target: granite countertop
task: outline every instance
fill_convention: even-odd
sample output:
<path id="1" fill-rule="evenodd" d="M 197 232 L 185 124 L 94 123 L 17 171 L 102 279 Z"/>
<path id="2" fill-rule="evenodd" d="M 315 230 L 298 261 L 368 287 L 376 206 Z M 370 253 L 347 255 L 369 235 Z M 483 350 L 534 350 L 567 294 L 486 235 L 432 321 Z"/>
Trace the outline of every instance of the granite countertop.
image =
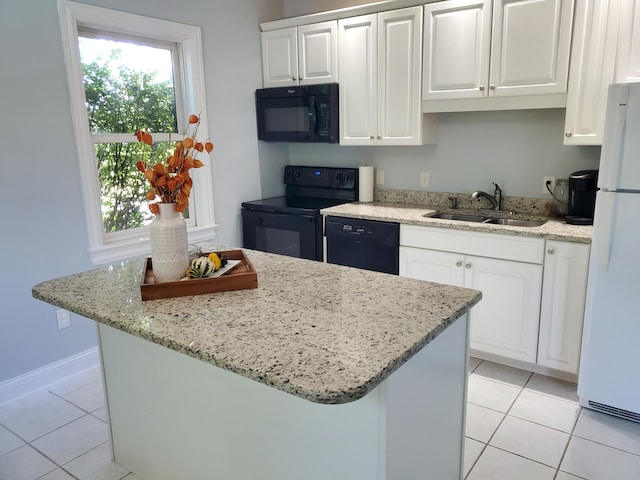
<path id="1" fill-rule="evenodd" d="M 33 288 L 33 297 L 123 331 L 314 402 L 330 404 L 346 403 L 363 397 L 480 300 L 482 294 L 478 291 L 403 278 L 396 276 L 249 250 L 244 251 L 258 273 L 259 288 L 141 302 L 140 281 L 142 274 L 142 258 L 40 283 Z"/>
<path id="2" fill-rule="evenodd" d="M 374 201 L 370 203 L 353 202 L 320 210 L 323 215 L 329 215 L 392 222 L 403 224 L 428 226 L 452 229 L 478 231 L 497 233 L 522 236 L 539 237 L 548 239 L 580 243 L 591 243 L 592 233 L 592 226 L 569 225 L 559 219 L 530 215 L 510 215 L 509 218 L 522 218 L 547 220 L 544 224 L 538 227 L 522 227 L 471 222 L 439 219 L 424 217 L 439 212 L 478 213 L 478 210 L 452 210 L 422 205 Z M 490 211 L 483 210 L 481 214 L 488 216 L 495 215 Z M 497 216 L 507 216 L 503 214 Z"/>

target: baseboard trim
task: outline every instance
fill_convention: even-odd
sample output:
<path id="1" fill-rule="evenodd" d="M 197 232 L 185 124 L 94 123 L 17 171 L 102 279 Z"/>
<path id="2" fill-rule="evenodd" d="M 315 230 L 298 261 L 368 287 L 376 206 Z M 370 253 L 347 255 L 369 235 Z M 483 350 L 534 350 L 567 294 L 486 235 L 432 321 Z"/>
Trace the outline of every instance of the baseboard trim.
<path id="1" fill-rule="evenodd" d="M 19 399 L 36 391 L 44 389 L 67 378 L 85 371 L 100 365 L 100 359 L 98 347 L 97 346 L 87 350 L 10 379 L 0 383 L 0 407 Z"/>

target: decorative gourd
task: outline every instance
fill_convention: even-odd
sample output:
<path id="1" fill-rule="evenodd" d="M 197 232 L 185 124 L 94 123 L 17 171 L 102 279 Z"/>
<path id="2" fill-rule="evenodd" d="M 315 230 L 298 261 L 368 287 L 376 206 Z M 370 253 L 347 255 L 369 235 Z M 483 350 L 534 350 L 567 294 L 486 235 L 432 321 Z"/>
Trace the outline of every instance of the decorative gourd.
<path id="1" fill-rule="evenodd" d="M 202 278 L 209 277 L 216 270 L 215 265 L 208 257 L 198 257 L 192 261 L 191 268 L 187 272 L 187 276 L 190 278 Z"/>

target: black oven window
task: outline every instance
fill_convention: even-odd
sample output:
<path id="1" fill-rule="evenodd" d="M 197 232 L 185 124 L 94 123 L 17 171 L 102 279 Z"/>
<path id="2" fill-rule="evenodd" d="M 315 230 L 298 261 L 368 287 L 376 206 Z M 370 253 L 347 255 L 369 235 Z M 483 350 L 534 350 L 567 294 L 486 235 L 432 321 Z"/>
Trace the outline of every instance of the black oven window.
<path id="1" fill-rule="evenodd" d="M 257 236 L 258 250 L 300 258 L 301 241 L 299 232 L 275 228 L 261 227 L 257 227 Z"/>

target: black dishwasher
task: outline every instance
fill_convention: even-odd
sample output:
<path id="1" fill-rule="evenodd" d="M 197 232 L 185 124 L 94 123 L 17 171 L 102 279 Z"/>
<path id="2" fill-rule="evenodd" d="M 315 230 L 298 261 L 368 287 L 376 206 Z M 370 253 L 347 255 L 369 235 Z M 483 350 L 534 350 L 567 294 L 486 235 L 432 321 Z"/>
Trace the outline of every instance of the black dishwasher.
<path id="1" fill-rule="evenodd" d="M 326 245 L 327 251 L 327 262 L 342 265 L 398 275 L 399 271 L 399 223 L 393 223 L 342 217 L 327 216 L 325 222 Z"/>

